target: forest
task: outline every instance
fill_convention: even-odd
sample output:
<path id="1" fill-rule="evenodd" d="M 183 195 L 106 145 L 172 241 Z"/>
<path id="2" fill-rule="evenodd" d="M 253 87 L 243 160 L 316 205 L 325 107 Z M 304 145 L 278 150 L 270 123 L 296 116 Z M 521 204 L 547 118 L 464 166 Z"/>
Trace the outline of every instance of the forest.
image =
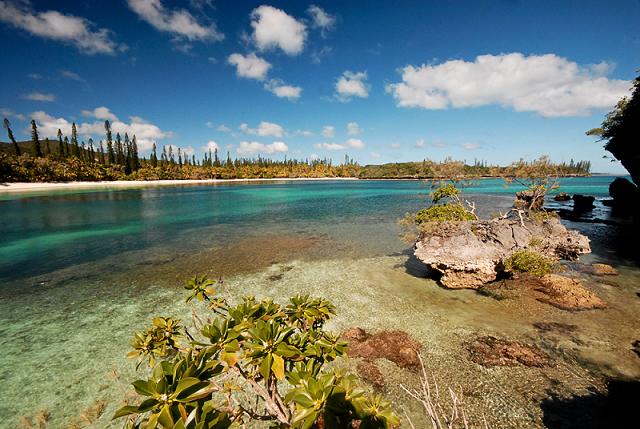
<path id="1" fill-rule="evenodd" d="M 164 146 L 159 150 L 155 142 L 148 157 L 140 156 L 135 136 L 113 134 L 109 121 L 105 121 L 105 139 L 96 143 L 90 137 L 87 142 L 79 141 L 75 124 L 72 125 L 70 138 L 58 130 L 57 139 L 40 139 L 36 122 L 31 120 L 31 140 L 17 142 L 14 136 L 10 122 L 5 118 L 3 124 L 10 142 L 0 144 L 0 182 L 47 182 L 131 180 L 232 179 L 269 178 L 294 178 L 349 177 L 365 179 L 423 179 L 449 177 L 467 178 L 478 177 L 504 177 L 509 175 L 509 166 L 500 166 L 475 159 L 473 164 L 448 158 L 442 161 L 425 160 L 414 162 L 390 163 L 379 165 L 361 165 L 347 155 L 337 164 L 331 159 L 293 159 L 275 160 L 259 156 L 254 158 L 241 157 L 232 159 L 228 151 L 224 160 L 220 157 L 217 150 L 209 151 L 201 158 L 187 154 L 180 148 L 174 151 L 174 146 Z M 553 164 L 553 176 L 589 175 L 591 167 L 590 161 L 573 161 Z"/>

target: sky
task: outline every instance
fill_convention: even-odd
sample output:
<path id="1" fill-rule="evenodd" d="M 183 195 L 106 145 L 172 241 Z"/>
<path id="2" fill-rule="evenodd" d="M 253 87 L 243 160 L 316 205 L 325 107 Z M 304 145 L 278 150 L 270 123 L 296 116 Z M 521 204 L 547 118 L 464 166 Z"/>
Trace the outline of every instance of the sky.
<path id="1" fill-rule="evenodd" d="M 55 136 L 59 127 L 67 135 L 74 121 L 82 138 L 103 139 L 104 121 L 109 119 L 115 132 L 135 134 L 143 154 L 148 154 L 152 144 L 172 145 L 199 157 L 211 147 L 233 156 L 343 160 L 345 154 L 363 164 L 446 158 L 504 164 L 521 158 L 530 159 L 546 154 L 556 161 L 591 159 L 594 172 L 622 173 L 623 167 L 607 158 L 601 143 L 585 135 L 585 131 L 600 124 L 605 114 L 629 91 L 640 65 L 640 1 L 538 1 L 534 0 L 454 1 L 330 1 L 170 0 L 52 1 L 0 0 L 0 35 L 3 54 L 0 70 L 0 116 L 9 118 L 17 138 L 28 139 L 30 119 L 36 119 L 42 137 Z"/>

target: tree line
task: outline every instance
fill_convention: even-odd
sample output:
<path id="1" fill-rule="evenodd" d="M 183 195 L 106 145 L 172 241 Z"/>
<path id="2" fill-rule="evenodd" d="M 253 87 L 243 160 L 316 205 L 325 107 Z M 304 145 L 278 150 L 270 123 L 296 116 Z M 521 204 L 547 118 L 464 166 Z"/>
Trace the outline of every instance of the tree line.
<path id="1" fill-rule="evenodd" d="M 260 156 L 252 158 L 244 157 L 232 158 L 228 151 L 225 158 L 220 157 L 217 148 L 208 150 L 201 159 L 171 145 L 164 145 L 160 150 L 154 142 L 149 157 L 140 156 L 136 135 L 114 133 L 108 120 L 104 122 L 105 138 L 97 143 L 90 137 L 87 142 L 79 141 L 76 123 L 71 125 L 71 136 L 65 136 L 59 128 L 56 140 L 40 138 L 35 120 L 31 120 L 31 140 L 19 142 L 15 139 L 9 120 L 5 118 L 4 124 L 10 143 L 0 144 L 0 182 L 33 181 L 134 180 L 187 179 L 284 178 L 353 177 L 368 179 L 384 178 L 407 179 L 424 179 L 448 177 L 501 177 L 508 173 L 508 169 L 482 160 L 476 160 L 471 164 L 449 158 L 439 162 L 426 159 L 422 161 L 361 166 L 347 154 L 341 163 L 335 165 L 331 159 L 292 159 L 276 160 Z M 572 161 L 553 165 L 558 175 L 589 175 L 591 166 L 590 161 Z"/>

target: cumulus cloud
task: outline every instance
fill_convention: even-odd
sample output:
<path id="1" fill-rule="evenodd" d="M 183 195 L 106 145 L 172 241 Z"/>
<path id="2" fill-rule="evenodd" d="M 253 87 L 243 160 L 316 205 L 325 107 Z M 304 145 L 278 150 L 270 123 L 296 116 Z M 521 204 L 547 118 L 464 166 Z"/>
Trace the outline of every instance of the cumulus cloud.
<path id="1" fill-rule="evenodd" d="M 329 14 L 318 6 L 311 4 L 307 10 L 308 14 L 312 17 L 313 26 L 320 29 L 322 37 L 326 37 L 326 32 L 334 29 L 335 27 L 336 20 L 335 16 Z"/>
<path id="2" fill-rule="evenodd" d="M 417 139 L 415 145 L 417 148 L 421 148 L 425 146 L 425 140 L 423 139 Z"/>
<path id="3" fill-rule="evenodd" d="M 360 134 L 362 131 L 357 122 L 349 122 L 347 125 L 347 134 L 351 136 L 355 136 Z"/>
<path id="4" fill-rule="evenodd" d="M 253 154 L 257 153 L 264 154 L 283 153 L 288 151 L 288 146 L 283 142 L 279 141 L 275 141 L 270 144 L 266 144 L 254 141 L 250 142 L 242 141 L 237 149 L 237 154 Z"/>
<path id="5" fill-rule="evenodd" d="M 368 87 L 366 83 L 367 76 L 367 72 L 357 72 L 345 71 L 342 76 L 339 77 L 335 84 L 336 98 L 342 101 L 348 101 L 353 97 L 368 98 Z"/>
<path id="6" fill-rule="evenodd" d="M 271 79 L 269 82 L 265 83 L 264 88 L 275 95 L 280 98 L 286 98 L 292 101 L 296 100 L 301 96 L 302 88 L 298 86 L 286 85 L 282 80 L 276 79 Z"/>
<path id="7" fill-rule="evenodd" d="M 323 127 L 322 134 L 325 137 L 329 138 L 333 138 L 335 135 L 335 127 L 333 126 L 328 125 Z"/>
<path id="8" fill-rule="evenodd" d="M 392 94 L 399 106 L 429 109 L 438 109 L 474 107 L 486 105 L 499 105 L 521 111 L 533 112 L 546 117 L 589 115 L 592 109 L 609 109 L 621 98 L 629 93 L 631 82 L 606 78 L 605 74 L 610 68 L 605 62 L 595 66 L 583 66 L 553 54 L 527 56 L 521 53 L 479 56 L 473 61 L 453 60 L 435 65 L 407 66 L 402 69 L 402 82 L 387 85 L 386 90 Z"/>
<path id="9" fill-rule="evenodd" d="M 282 10 L 267 5 L 263 5 L 253 10 L 251 14 L 251 25 L 253 29 L 253 40 L 259 50 L 263 51 L 276 48 L 280 48 L 284 52 L 289 55 L 297 55 L 303 50 L 307 35 L 306 26 L 302 23 Z"/>
<path id="10" fill-rule="evenodd" d="M 163 131 L 157 126 L 137 116 L 132 116 L 129 123 L 116 119 L 111 122 L 111 126 L 113 134 L 119 133 L 124 136 L 125 131 L 131 137 L 136 134 L 137 144 L 140 151 L 150 150 L 154 141 L 163 139 L 172 136 L 171 132 Z M 61 117 L 57 118 L 50 115 L 43 111 L 36 111 L 31 116 L 38 125 L 39 134 L 43 137 L 48 137 L 55 138 L 59 128 L 63 134 L 70 135 L 72 123 L 66 119 Z M 104 138 L 104 121 L 101 120 L 93 122 L 76 123 L 78 134 L 96 137 L 98 140 Z"/>
<path id="11" fill-rule="evenodd" d="M 217 142 L 216 142 L 212 140 L 208 141 L 206 146 L 203 147 L 204 150 L 213 152 L 216 150 L 220 151 L 220 147 Z"/>
<path id="12" fill-rule="evenodd" d="M 295 133 L 295 135 L 305 137 L 310 137 L 314 136 L 314 133 L 312 131 L 308 130 L 297 130 Z"/>
<path id="13" fill-rule="evenodd" d="M 125 49 L 126 45 L 120 45 L 112 40 L 112 31 L 102 28 L 96 29 L 93 23 L 84 18 L 69 14 L 65 14 L 52 10 L 41 12 L 34 11 L 29 1 L 0 1 L 0 21 L 28 32 L 33 35 L 47 39 L 54 40 L 74 45 L 81 53 L 89 55 L 98 54 L 114 54 L 118 51 Z"/>
<path id="14" fill-rule="evenodd" d="M 319 149 L 330 150 L 344 150 L 349 148 L 356 149 L 362 149 L 365 147 L 365 143 L 361 139 L 352 138 L 347 140 L 344 144 L 332 143 L 325 142 L 316 144 L 314 146 Z"/>
<path id="15" fill-rule="evenodd" d="M 194 40 L 207 41 L 205 40 L 220 41 L 224 39 L 224 35 L 217 30 L 215 24 L 206 25 L 199 22 L 190 12 L 185 9 L 167 10 L 160 0 L 128 0 L 127 2 L 130 8 L 142 19 L 158 30 L 170 33 L 182 38 L 193 41 Z"/>
<path id="16" fill-rule="evenodd" d="M 43 102 L 51 102 L 55 101 L 56 97 L 54 94 L 48 93 L 34 92 L 30 92 L 32 93 L 24 94 L 23 93 L 22 98 L 27 100 Z"/>
<path id="17" fill-rule="evenodd" d="M 246 56 L 235 52 L 228 57 L 228 63 L 235 66 L 237 76 L 257 80 L 264 80 L 266 77 L 271 67 L 272 67 L 270 63 L 252 53 L 247 55 Z"/>
<path id="18" fill-rule="evenodd" d="M 223 124 L 220 124 L 216 129 L 217 131 L 224 132 L 226 133 L 231 132 L 231 128 L 228 127 Z"/>
<path id="19" fill-rule="evenodd" d="M 390 144 L 391 148 L 395 149 L 399 149 L 401 146 L 402 145 L 398 142 L 394 142 Z"/>
<path id="20" fill-rule="evenodd" d="M 365 146 L 365 144 L 361 139 L 351 138 L 346 141 L 346 145 L 351 148 L 356 149 L 363 149 Z"/>
<path id="21" fill-rule="evenodd" d="M 257 128 L 249 128 L 248 124 L 244 123 L 239 126 L 240 130 L 247 134 L 262 136 L 283 137 L 285 133 L 284 128 L 278 124 L 265 121 L 262 121 Z"/>
<path id="22" fill-rule="evenodd" d="M 346 149 L 346 146 L 340 144 L 323 142 L 324 143 L 321 143 L 315 144 L 315 147 L 319 149 L 330 150 L 342 150 Z"/>
<path id="23" fill-rule="evenodd" d="M 106 106 L 102 106 L 96 108 L 92 110 L 82 110 L 81 113 L 84 116 L 93 117 L 97 119 L 115 121 L 118 119 Z"/>

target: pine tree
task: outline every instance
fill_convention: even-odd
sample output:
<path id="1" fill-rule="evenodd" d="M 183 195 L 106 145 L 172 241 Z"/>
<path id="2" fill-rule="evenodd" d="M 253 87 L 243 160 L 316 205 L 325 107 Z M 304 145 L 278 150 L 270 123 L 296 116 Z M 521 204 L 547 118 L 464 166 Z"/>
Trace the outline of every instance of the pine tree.
<path id="1" fill-rule="evenodd" d="M 4 117 L 4 127 L 7 131 L 8 136 L 12 143 L 14 147 L 14 149 L 16 156 L 20 156 L 21 152 L 19 147 L 15 139 L 12 131 L 10 127 L 10 123 L 8 119 Z"/>
<path id="2" fill-rule="evenodd" d="M 103 142 L 101 139 L 99 147 L 100 153 L 100 163 L 101 165 L 105 165 L 106 161 L 105 157 L 104 146 Z"/>
<path id="3" fill-rule="evenodd" d="M 137 171 L 140 167 L 140 163 L 138 149 L 136 136 L 134 134 L 133 136 L 131 145 L 132 147 L 132 169 L 133 171 Z"/>
<path id="4" fill-rule="evenodd" d="M 157 157 L 157 149 L 156 144 L 154 141 L 152 147 L 152 152 L 150 157 L 150 161 L 153 168 L 157 167 L 158 162 Z"/>
<path id="5" fill-rule="evenodd" d="M 42 157 L 42 153 L 38 134 L 37 130 L 37 126 L 35 120 L 31 120 L 31 131 L 32 141 L 34 153 L 36 157 Z"/>
<path id="6" fill-rule="evenodd" d="M 106 119 L 105 124 L 106 137 L 108 156 L 108 161 L 109 165 L 111 165 L 115 163 L 115 157 L 112 139 L 111 127 L 109 121 L 107 120 Z"/>
<path id="7" fill-rule="evenodd" d="M 129 140 L 128 133 L 125 132 L 124 141 L 123 152 L 123 163 L 125 166 L 125 174 L 129 175 L 134 170 L 131 168 L 132 156 L 131 149 L 131 145 Z"/>
<path id="8" fill-rule="evenodd" d="M 72 155 L 78 158 L 80 158 L 80 151 L 77 138 L 77 131 L 75 123 L 76 122 L 72 123 L 71 136 L 72 151 Z"/>
<path id="9" fill-rule="evenodd" d="M 122 142 L 121 137 L 119 133 L 117 133 L 116 136 L 115 144 L 116 158 L 116 164 L 121 165 L 125 164 L 124 163 L 124 158 Z"/>
<path id="10" fill-rule="evenodd" d="M 92 165 L 95 161 L 95 152 L 92 138 L 89 138 L 88 142 L 89 144 L 89 161 Z"/>
<path id="11" fill-rule="evenodd" d="M 58 129 L 57 135 L 58 139 L 58 156 L 61 160 L 65 158 L 65 152 L 63 144 L 62 135 L 61 129 Z"/>

